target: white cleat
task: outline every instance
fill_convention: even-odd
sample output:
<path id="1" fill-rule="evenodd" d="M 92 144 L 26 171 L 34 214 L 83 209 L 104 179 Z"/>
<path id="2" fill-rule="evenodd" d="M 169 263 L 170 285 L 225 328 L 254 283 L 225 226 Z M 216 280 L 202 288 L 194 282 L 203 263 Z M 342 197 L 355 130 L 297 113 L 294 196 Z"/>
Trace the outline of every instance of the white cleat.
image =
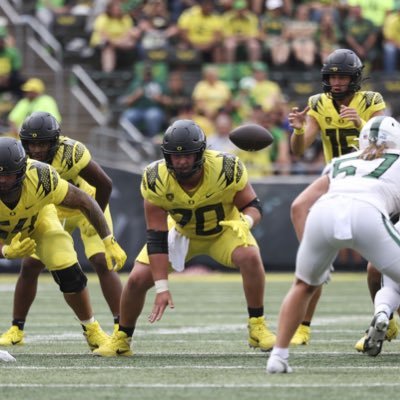
<path id="1" fill-rule="evenodd" d="M 0 360 L 6 362 L 15 362 L 16 360 L 15 358 L 6 351 L 0 350 Z"/>
<path id="2" fill-rule="evenodd" d="M 271 374 L 278 373 L 291 373 L 293 372 L 292 368 L 288 365 L 288 360 L 281 357 L 277 355 L 270 355 L 269 360 L 268 358 L 266 369 L 267 373 Z"/>
<path id="3" fill-rule="evenodd" d="M 371 322 L 370 328 L 368 329 L 367 336 L 364 343 L 364 352 L 371 356 L 377 356 L 381 351 L 383 342 L 385 338 L 386 332 L 388 328 L 389 322 L 389 318 L 384 312 L 380 312 L 376 314 Z"/>

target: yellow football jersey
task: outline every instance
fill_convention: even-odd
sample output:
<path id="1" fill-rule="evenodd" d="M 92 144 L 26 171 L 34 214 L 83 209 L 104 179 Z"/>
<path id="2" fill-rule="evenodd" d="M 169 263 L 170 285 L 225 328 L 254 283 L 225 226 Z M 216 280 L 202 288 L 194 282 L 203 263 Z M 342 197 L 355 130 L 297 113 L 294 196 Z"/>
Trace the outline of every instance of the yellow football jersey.
<path id="1" fill-rule="evenodd" d="M 64 179 L 71 183 L 91 196 L 94 197 L 95 193 L 95 188 L 87 183 L 84 179 L 79 176 L 80 171 L 88 165 L 91 159 L 91 155 L 88 149 L 80 142 L 64 136 L 61 136 L 59 140 L 60 144 L 51 164 L 61 176 Z M 80 210 L 73 210 L 62 207 L 58 207 L 59 214 L 60 218 L 64 218 L 75 215 L 80 214 Z"/>
<path id="2" fill-rule="evenodd" d="M 18 232 L 22 231 L 22 239 L 32 235 L 40 218 L 46 211 L 47 207 L 53 207 L 52 204 L 57 205 L 63 201 L 68 191 L 68 183 L 64 180 L 62 180 L 56 170 L 47 164 L 28 159 L 27 164 L 26 175 L 23 181 L 22 191 L 20 199 L 17 205 L 12 210 L 0 200 L 0 240 L 4 243 L 10 243 L 12 237 Z"/>
<path id="3" fill-rule="evenodd" d="M 222 233 L 222 227 L 218 224 L 222 220 L 239 219 L 239 212 L 233 203 L 234 195 L 246 186 L 248 179 L 246 168 L 236 156 L 207 149 L 204 154 L 205 159 L 204 166 L 204 173 L 202 181 L 198 188 L 191 193 L 187 193 L 180 185 L 172 174 L 168 172 L 164 159 L 154 162 L 145 169 L 142 180 L 141 191 L 144 198 L 150 202 L 166 210 L 176 225 L 176 229 L 189 238 L 199 238 Z"/>
<path id="4" fill-rule="evenodd" d="M 339 114 L 334 105 L 333 101 L 326 93 L 311 96 L 308 101 L 310 109 L 307 114 L 316 119 L 321 129 L 321 136 L 326 164 L 334 158 L 353 151 L 358 148 L 358 140 L 360 129 L 355 126 L 353 122 L 340 118 Z M 349 105 L 349 107 L 356 109 L 359 115 L 364 121 L 368 121 L 376 111 L 380 111 L 386 108 L 383 98 L 380 93 L 369 91 L 358 91 L 354 96 Z"/>

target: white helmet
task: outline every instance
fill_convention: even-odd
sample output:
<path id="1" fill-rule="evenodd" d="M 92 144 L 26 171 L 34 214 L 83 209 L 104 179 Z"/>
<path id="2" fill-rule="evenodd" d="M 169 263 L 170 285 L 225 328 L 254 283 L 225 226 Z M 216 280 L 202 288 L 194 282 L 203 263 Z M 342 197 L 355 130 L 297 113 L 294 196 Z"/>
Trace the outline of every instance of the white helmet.
<path id="1" fill-rule="evenodd" d="M 377 116 L 370 119 L 362 129 L 359 136 L 359 147 L 361 151 L 369 145 L 373 143 L 379 146 L 383 144 L 388 148 L 400 149 L 400 125 L 398 121 L 391 117 L 387 116 Z"/>

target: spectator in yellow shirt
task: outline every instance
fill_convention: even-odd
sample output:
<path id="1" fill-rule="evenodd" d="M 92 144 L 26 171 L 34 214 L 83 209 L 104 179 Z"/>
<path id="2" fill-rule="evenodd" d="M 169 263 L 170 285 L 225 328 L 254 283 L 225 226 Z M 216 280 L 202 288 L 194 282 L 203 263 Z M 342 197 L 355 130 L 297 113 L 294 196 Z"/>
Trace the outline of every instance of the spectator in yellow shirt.
<path id="1" fill-rule="evenodd" d="M 397 69 L 399 50 L 400 52 L 400 7 L 398 6 L 396 11 L 392 12 L 386 17 L 383 29 L 383 44 L 384 58 L 383 56 L 384 71 L 387 73 L 393 74 Z"/>
<path id="2" fill-rule="evenodd" d="M 187 9 L 182 13 L 177 22 L 181 39 L 183 44 L 195 49 L 201 53 L 202 60 L 208 62 L 222 62 L 222 53 L 220 44 L 222 40 L 222 25 L 221 16 L 216 13 L 215 8 L 214 1 L 207 0 L 197 2 L 198 4 Z"/>
<path id="3" fill-rule="evenodd" d="M 203 79 L 196 84 L 193 90 L 192 96 L 196 110 L 211 119 L 213 119 L 219 109 L 230 107 L 232 95 L 231 91 L 227 83 L 218 78 L 218 69 L 212 65 L 204 67 L 203 74 Z"/>
<path id="4" fill-rule="evenodd" d="M 253 12 L 248 9 L 246 0 L 234 0 L 232 7 L 232 10 L 227 11 L 222 15 L 224 39 L 224 43 L 226 62 L 231 63 L 237 61 L 237 49 L 240 47 L 245 47 L 249 61 L 256 61 L 260 60 L 261 52 L 261 46 L 259 40 L 258 18 Z"/>
<path id="5" fill-rule="evenodd" d="M 51 96 L 45 93 L 45 86 L 42 80 L 37 78 L 30 78 L 23 84 L 21 88 L 25 97 L 18 101 L 14 107 L 9 113 L 8 120 L 10 127 L 10 132 L 13 136 L 18 137 L 19 129 L 27 116 L 36 111 L 45 111 L 53 115 L 60 124 L 61 120 L 61 115 L 56 100 Z"/>

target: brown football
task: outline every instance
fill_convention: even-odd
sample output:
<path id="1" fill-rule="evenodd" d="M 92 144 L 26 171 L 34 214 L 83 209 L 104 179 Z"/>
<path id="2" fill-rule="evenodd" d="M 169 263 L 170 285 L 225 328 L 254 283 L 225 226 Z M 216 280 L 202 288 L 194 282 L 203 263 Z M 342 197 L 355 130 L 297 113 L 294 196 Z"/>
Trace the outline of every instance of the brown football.
<path id="1" fill-rule="evenodd" d="M 274 139 L 271 133 L 265 128 L 259 125 L 255 124 L 246 124 L 238 127 L 231 131 L 229 135 L 230 140 L 239 148 L 243 150 L 250 151 L 257 151 L 265 148 L 272 144 Z"/>

